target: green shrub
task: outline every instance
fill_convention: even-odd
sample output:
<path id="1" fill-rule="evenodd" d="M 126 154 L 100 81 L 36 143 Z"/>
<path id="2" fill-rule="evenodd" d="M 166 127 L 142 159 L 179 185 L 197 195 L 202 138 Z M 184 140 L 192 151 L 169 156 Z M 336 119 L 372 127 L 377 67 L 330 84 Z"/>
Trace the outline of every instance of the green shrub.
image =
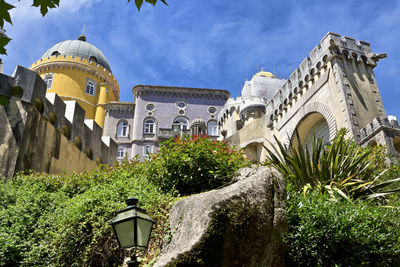
<path id="1" fill-rule="evenodd" d="M 344 198 L 349 200 L 354 199 L 384 198 L 389 195 L 400 191 L 398 187 L 394 188 L 395 184 L 400 181 L 400 177 L 382 182 L 382 178 L 387 169 L 384 163 L 384 153 L 380 147 L 372 148 L 369 147 L 363 148 L 359 146 L 354 142 L 345 138 L 346 130 L 342 128 L 329 145 L 324 145 L 322 139 L 316 139 L 314 135 L 311 148 L 304 146 L 299 142 L 297 147 L 288 148 L 283 145 L 276 139 L 279 149 L 273 152 L 267 148 L 269 162 L 296 188 L 305 192 L 310 188 L 329 193 L 333 199 L 340 198 Z"/>
<path id="2" fill-rule="evenodd" d="M 241 153 L 231 149 L 224 143 L 205 138 L 190 139 L 185 137 L 175 142 L 171 140 L 162 147 L 160 153 L 154 155 L 152 159 L 145 162 L 135 160 L 111 167 L 102 166 L 92 172 L 69 175 L 53 175 L 38 173 L 20 174 L 9 181 L 0 181 L 0 266 L 113 266 L 122 264 L 126 252 L 118 249 L 116 239 L 109 223 L 115 216 L 117 211 L 125 207 L 124 200 L 131 196 L 137 197 L 141 207 L 145 208 L 156 221 L 153 231 L 148 251 L 140 254 L 145 264 L 151 261 L 158 255 L 163 241 L 169 232 L 168 217 L 169 210 L 177 198 L 173 197 L 174 188 L 180 190 L 185 194 L 202 191 L 220 186 L 229 181 L 236 170 L 247 163 Z"/>
<path id="3" fill-rule="evenodd" d="M 90 173 L 75 174 L 70 176 L 39 174 L 32 173 L 28 176 L 19 175 L 12 181 L 0 182 L 0 266 L 106 266 L 120 265 L 126 252 L 117 248 L 116 240 L 109 223 L 115 216 L 116 212 L 125 207 L 124 200 L 131 195 L 139 198 L 141 207 L 146 208 L 156 222 L 148 252 L 142 255 L 146 263 L 156 256 L 161 246 L 162 238 L 168 230 L 167 213 L 175 199 L 171 195 L 163 192 L 149 181 L 144 173 L 144 166 L 136 162 L 132 164 L 126 164 L 112 168 L 103 167 Z"/>
<path id="4" fill-rule="evenodd" d="M 328 195 L 321 194 L 315 190 L 306 195 L 289 188 L 287 214 L 289 226 L 289 231 L 285 238 L 287 249 L 287 266 L 358 266 L 362 265 L 373 266 L 400 266 L 400 200 L 395 200 L 392 207 L 378 206 L 374 205 L 368 201 L 361 201 L 351 202 L 343 201 L 331 202 Z"/>
<path id="5" fill-rule="evenodd" d="M 213 140 L 207 137 L 200 137 L 196 136 L 192 138 L 185 136 L 184 137 L 168 140 L 162 144 L 158 153 L 153 155 L 153 158 L 148 163 L 148 173 L 152 180 L 166 192 L 175 190 L 184 195 L 192 194 L 214 189 L 230 182 L 238 169 L 249 165 L 249 161 L 244 157 L 243 153 L 234 149 L 230 148 L 228 144 L 224 142 Z"/>

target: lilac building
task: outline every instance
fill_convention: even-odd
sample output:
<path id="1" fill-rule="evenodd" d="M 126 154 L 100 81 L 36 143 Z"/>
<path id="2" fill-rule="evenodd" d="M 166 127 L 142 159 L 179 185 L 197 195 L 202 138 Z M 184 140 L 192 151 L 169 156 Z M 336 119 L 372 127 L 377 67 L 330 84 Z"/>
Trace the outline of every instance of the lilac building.
<path id="1" fill-rule="evenodd" d="M 160 143 L 174 136 L 185 134 L 188 135 L 201 135 L 205 134 L 218 139 L 219 133 L 217 118 L 218 113 L 229 97 L 229 92 L 225 90 L 159 86 L 143 85 L 138 85 L 133 88 L 133 93 L 135 97 L 134 103 L 124 102 L 116 102 L 107 104 L 104 130 L 104 134 L 112 137 L 118 143 L 118 160 L 125 158 L 129 159 L 138 155 L 142 158 L 146 157 L 148 153 L 155 153 L 159 148 Z"/>

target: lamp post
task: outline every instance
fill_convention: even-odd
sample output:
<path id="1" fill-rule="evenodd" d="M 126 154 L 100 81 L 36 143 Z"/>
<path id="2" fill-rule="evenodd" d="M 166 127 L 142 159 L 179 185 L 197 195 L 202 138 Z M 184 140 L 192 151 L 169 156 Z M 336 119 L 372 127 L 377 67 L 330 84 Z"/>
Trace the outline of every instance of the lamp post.
<path id="1" fill-rule="evenodd" d="M 155 222 L 147 213 L 147 211 L 137 206 L 138 199 L 131 197 L 126 200 L 127 207 L 124 209 L 119 211 L 114 219 L 111 223 L 114 232 L 117 238 L 118 244 L 120 248 L 124 249 L 133 250 L 133 254 L 131 256 L 131 260 L 127 263 L 129 267 L 135 267 L 139 265 L 136 258 L 136 249 L 147 249 L 149 241 L 153 223 Z"/>

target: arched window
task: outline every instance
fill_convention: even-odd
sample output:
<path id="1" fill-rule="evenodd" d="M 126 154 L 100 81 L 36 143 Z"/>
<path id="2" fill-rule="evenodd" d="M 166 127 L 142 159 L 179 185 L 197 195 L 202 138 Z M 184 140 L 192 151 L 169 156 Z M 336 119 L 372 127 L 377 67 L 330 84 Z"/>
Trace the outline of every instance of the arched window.
<path id="1" fill-rule="evenodd" d="M 155 133 L 155 123 L 154 119 L 150 118 L 146 118 L 148 119 L 145 119 L 144 124 L 144 133 L 148 134 L 152 134 Z"/>
<path id="2" fill-rule="evenodd" d="M 184 117 L 178 117 L 174 120 L 173 124 L 173 128 L 174 132 L 178 132 L 187 130 L 189 128 L 189 124 L 188 120 Z"/>
<path id="3" fill-rule="evenodd" d="M 208 124 L 208 135 L 213 136 L 218 136 L 218 126 L 216 121 L 209 121 Z"/>
<path id="4" fill-rule="evenodd" d="M 123 122 L 119 122 L 117 126 L 117 136 L 120 137 L 127 137 L 128 135 L 128 123 L 125 121 L 121 121 Z"/>
<path id="5" fill-rule="evenodd" d="M 50 89 L 52 86 L 53 78 L 53 74 L 47 74 L 44 79 L 44 81 L 47 85 L 47 89 Z"/>
<path id="6" fill-rule="evenodd" d="M 89 62 L 93 61 L 94 62 L 97 64 L 97 58 L 93 56 L 92 55 L 89 59 Z"/>
<path id="7" fill-rule="evenodd" d="M 88 82 L 87 80 L 85 92 L 90 95 L 94 96 L 95 92 L 95 83 L 93 81 L 89 80 Z"/>

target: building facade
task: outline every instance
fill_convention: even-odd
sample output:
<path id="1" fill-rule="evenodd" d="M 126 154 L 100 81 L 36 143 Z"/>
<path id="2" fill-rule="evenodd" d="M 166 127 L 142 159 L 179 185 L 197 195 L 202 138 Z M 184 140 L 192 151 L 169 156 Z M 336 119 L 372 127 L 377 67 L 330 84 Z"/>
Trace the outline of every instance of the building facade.
<path id="1" fill-rule="evenodd" d="M 341 37 L 335 33 L 328 33 L 321 41 L 305 58 L 288 79 L 281 79 L 269 72 L 262 70 L 254 75 L 250 81 L 245 81 L 240 97 L 230 98 L 227 90 L 147 85 L 135 85 L 132 90 L 134 100 L 130 102 L 119 102 L 119 88 L 108 61 L 100 50 L 86 41 L 86 37 L 82 35 L 76 40 L 69 40 L 58 43 L 46 51 L 41 58 L 30 67 L 46 81 L 47 93 L 56 93 L 67 104 L 66 113 L 69 107 L 78 104 L 84 109 L 86 120 L 91 120 L 102 129 L 104 136 L 109 136 L 118 146 L 117 157 L 119 161 L 136 157 L 143 159 L 158 150 L 160 143 L 176 135 L 208 135 L 216 139 L 224 139 L 237 146 L 243 148 L 247 156 L 254 161 L 263 161 L 266 157 L 265 147 L 275 146 L 274 136 L 288 146 L 297 142 L 310 143 L 314 134 L 326 142 L 335 137 L 338 129 L 346 127 L 349 136 L 361 145 L 385 145 L 392 154 L 396 156 L 400 153 L 400 127 L 395 117 L 386 115 L 373 69 L 377 66 L 377 62 L 387 55 L 372 52 L 369 43 L 348 37 Z M 300 140 L 296 139 L 295 131 L 299 133 Z"/>
<path id="2" fill-rule="evenodd" d="M 160 143 L 172 137 L 183 134 L 190 135 L 208 135 L 215 139 L 219 137 L 217 118 L 218 111 L 222 108 L 229 96 L 229 92 L 225 90 L 160 86 L 142 85 L 137 85 L 132 89 L 134 96 L 134 102 L 130 103 L 110 103 L 106 105 L 106 113 L 104 133 L 112 137 L 118 144 L 118 159 L 121 160 L 125 157 L 129 159 L 138 156 L 143 159 L 150 153 L 156 152 L 159 148 Z"/>
<path id="3" fill-rule="evenodd" d="M 260 75 L 255 75 L 251 81 L 245 83 L 242 92 L 242 96 L 236 99 L 229 99 L 219 114 L 218 121 L 225 139 L 243 148 L 247 156 L 254 161 L 263 161 L 266 157 L 264 146 L 271 148 L 275 145 L 275 137 L 288 146 L 298 143 L 310 144 L 313 134 L 327 142 L 335 137 L 338 129 L 345 127 L 348 131 L 348 136 L 361 145 L 372 145 L 382 144 L 388 148 L 388 152 L 395 156 L 400 154 L 400 131 L 397 120 L 394 116 L 386 116 L 377 82 L 373 71 L 379 60 L 385 58 L 387 54 L 377 54 L 372 51 L 369 43 L 348 37 L 341 37 L 335 33 L 328 33 L 321 41 L 309 54 L 287 80 L 280 84 L 270 75 L 263 75 L 261 82 Z M 295 137 L 298 131 L 300 140 Z"/>

